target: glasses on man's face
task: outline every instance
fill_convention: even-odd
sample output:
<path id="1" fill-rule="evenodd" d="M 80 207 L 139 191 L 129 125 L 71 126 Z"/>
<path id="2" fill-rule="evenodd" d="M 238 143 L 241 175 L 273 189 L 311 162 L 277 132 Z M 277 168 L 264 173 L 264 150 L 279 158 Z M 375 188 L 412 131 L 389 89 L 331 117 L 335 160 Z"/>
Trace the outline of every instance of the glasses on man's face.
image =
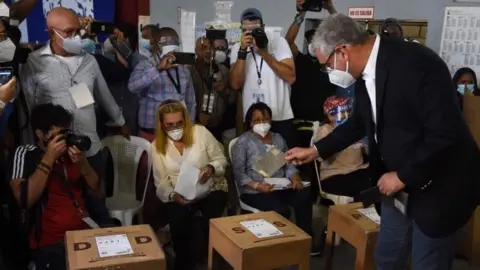
<path id="1" fill-rule="evenodd" d="M 330 67 L 330 63 L 329 63 L 331 59 L 335 54 L 336 53 L 336 49 L 332 52 L 331 52 L 327 59 L 324 63 L 320 63 L 320 69 L 322 72 L 329 73 L 332 69 L 332 67 Z"/>
<path id="2" fill-rule="evenodd" d="M 165 130 L 169 131 L 172 130 L 183 128 L 184 128 L 185 124 L 183 120 L 180 121 L 172 123 L 164 123 Z"/>
<path id="3" fill-rule="evenodd" d="M 67 38 L 73 37 L 79 34 L 80 33 L 80 29 L 78 28 L 74 28 L 60 29 L 54 28 L 58 31 L 56 32 L 62 36 L 62 37 Z"/>

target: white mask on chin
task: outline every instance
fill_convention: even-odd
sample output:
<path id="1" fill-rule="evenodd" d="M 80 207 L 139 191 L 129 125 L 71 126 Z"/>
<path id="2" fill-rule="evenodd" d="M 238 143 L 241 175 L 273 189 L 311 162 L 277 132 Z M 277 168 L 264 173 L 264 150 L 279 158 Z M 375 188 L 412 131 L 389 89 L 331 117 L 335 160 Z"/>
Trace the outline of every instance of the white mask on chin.
<path id="1" fill-rule="evenodd" d="M 346 71 L 338 70 L 336 68 L 336 54 L 334 54 L 334 69 L 329 71 L 328 73 L 329 79 L 331 83 L 338 86 L 342 88 L 347 88 L 349 87 L 356 82 L 356 79 L 348 72 L 349 70 L 349 63 L 347 60 L 346 67 Z"/>
<path id="2" fill-rule="evenodd" d="M 0 63 L 9 62 L 13 60 L 14 58 L 15 53 L 16 49 L 16 45 L 8 38 L 4 41 L 0 42 Z"/>
<path id="3" fill-rule="evenodd" d="M 262 123 L 258 124 L 255 124 L 253 127 L 253 131 L 262 137 L 265 137 L 268 133 L 270 131 L 271 125 L 268 123 Z"/>
<path id="4" fill-rule="evenodd" d="M 183 136 L 184 129 L 182 128 L 178 129 L 175 129 L 167 132 L 167 134 L 172 140 L 177 141 L 181 140 Z"/>

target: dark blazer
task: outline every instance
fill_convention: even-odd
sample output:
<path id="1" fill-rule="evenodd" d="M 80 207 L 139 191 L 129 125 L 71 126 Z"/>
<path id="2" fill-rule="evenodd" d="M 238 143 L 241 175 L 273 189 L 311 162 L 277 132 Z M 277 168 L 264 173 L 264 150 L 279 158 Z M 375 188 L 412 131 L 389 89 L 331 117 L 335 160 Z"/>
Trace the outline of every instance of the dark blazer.
<path id="1" fill-rule="evenodd" d="M 415 221 L 423 233 L 431 237 L 441 237 L 451 234 L 466 224 L 479 201 L 480 191 L 480 152 L 471 134 L 463 117 L 449 71 L 445 63 L 435 52 L 419 44 L 381 38 L 376 70 L 377 127 L 373 121 L 370 101 L 364 80 L 360 79 L 355 86 L 355 106 L 353 115 L 347 122 L 336 129 L 329 136 L 315 144 L 321 157 L 325 159 L 368 135 L 369 140 L 370 154 L 370 165 L 373 187 L 385 172 L 397 172 L 399 177 L 406 185 L 406 192 L 410 195 L 407 210 L 408 216 Z M 376 129 L 378 142 L 374 139 Z"/>

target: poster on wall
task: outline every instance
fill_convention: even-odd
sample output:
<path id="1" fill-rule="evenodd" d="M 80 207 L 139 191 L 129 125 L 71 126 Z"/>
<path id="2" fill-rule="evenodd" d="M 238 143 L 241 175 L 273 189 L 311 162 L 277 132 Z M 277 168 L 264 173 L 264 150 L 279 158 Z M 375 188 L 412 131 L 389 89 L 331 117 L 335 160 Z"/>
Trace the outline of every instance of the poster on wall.
<path id="1" fill-rule="evenodd" d="M 42 0 L 35 6 L 28 16 L 19 27 L 22 33 L 22 42 L 45 43 L 49 38 L 46 23 L 46 16 L 50 10 L 56 7 L 61 6 L 72 10 L 80 16 L 90 16 L 98 20 L 109 22 L 113 22 L 115 6 L 115 0 Z M 7 4 L 17 1 L 12 0 L 7 0 Z"/>
<path id="2" fill-rule="evenodd" d="M 440 55 L 447 64 L 452 74 L 454 74 L 459 68 L 466 67 L 471 67 L 478 75 L 480 71 L 480 7 L 446 7 L 440 49 Z"/>

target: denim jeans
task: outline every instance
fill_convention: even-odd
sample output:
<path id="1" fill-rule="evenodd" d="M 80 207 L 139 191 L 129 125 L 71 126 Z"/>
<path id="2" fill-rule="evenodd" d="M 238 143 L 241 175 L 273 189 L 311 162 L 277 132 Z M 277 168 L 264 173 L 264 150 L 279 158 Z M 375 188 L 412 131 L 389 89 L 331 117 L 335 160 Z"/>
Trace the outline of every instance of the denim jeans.
<path id="1" fill-rule="evenodd" d="M 411 254 L 411 262 L 413 270 L 451 270 L 455 254 L 456 241 L 458 233 L 442 238 L 431 238 L 422 233 L 414 221 L 410 220 L 394 207 L 393 205 L 382 203 L 381 210 L 381 221 L 380 232 L 375 253 L 375 261 L 377 266 L 377 270 L 403 270 L 407 269 L 409 259 Z"/>
<path id="2" fill-rule="evenodd" d="M 100 198 L 90 195 L 89 192 L 85 192 L 85 201 L 86 207 L 89 213 L 91 218 L 99 225 L 104 225 L 112 223 L 110 217 L 109 212 L 106 206 L 105 197 Z M 101 182 L 103 187 L 104 182 L 104 178 L 105 164 L 102 151 L 100 151 L 92 156 L 87 158 L 90 165 L 96 172 Z"/>

